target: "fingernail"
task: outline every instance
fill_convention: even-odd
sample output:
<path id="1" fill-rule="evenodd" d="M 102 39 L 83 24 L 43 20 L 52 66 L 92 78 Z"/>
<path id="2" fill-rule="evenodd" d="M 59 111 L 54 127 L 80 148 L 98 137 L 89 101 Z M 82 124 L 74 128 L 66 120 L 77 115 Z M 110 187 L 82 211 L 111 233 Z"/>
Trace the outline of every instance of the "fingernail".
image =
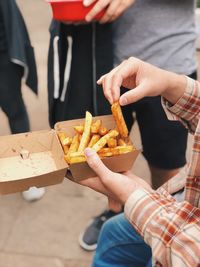
<path id="1" fill-rule="evenodd" d="M 84 0 L 83 2 L 84 6 L 88 6 L 89 5 L 89 1 L 88 0 Z"/>
<path id="2" fill-rule="evenodd" d="M 89 157 L 95 154 L 95 151 L 94 150 L 90 148 L 86 148 L 84 151 L 84 152 L 87 158 L 88 157 Z"/>
<path id="3" fill-rule="evenodd" d="M 120 104 L 121 106 L 129 104 L 128 103 L 127 98 L 125 97 L 121 97 L 120 100 Z"/>

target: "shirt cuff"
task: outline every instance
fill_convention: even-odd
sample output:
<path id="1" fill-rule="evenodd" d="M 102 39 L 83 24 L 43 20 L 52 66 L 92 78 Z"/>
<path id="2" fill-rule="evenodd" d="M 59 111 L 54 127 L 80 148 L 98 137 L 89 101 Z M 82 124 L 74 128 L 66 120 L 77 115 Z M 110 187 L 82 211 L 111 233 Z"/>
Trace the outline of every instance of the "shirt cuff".
<path id="1" fill-rule="evenodd" d="M 176 120 L 179 118 L 185 121 L 191 121 L 200 111 L 200 96 L 199 83 L 196 81 L 186 76 L 187 80 L 187 84 L 186 89 L 182 97 L 178 100 L 176 104 L 173 105 L 169 102 L 166 99 L 162 98 L 162 104 L 169 120 Z"/>

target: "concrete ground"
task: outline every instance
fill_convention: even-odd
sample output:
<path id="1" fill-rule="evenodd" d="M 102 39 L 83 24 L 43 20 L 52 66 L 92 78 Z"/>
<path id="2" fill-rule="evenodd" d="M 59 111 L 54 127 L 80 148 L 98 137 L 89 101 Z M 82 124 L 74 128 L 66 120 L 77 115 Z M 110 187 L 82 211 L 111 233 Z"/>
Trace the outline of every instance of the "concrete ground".
<path id="1" fill-rule="evenodd" d="M 6 196 L 0 196 L 0 267 L 41 267 L 89 267 L 93 254 L 83 251 L 79 246 L 77 240 L 79 234 L 84 228 L 88 221 L 94 216 L 100 213 L 106 206 L 106 200 L 103 196 L 65 180 L 62 184 L 56 186 L 48 187 L 45 195 L 43 199 L 34 203 L 28 203 L 24 201 L 19 193 Z M 46 75 L 48 40 L 49 39 L 48 28 L 51 17 L 51 12 L 48 4 L 41 0 L 17 0 L 27 23 L 35 50 L 38 65 L 39 83 L 39 97 L 35 97 L 26 86 L 23 86 L 23 93 L 29 114 L 32 130 L 40 130 L 49 128 L 47 114 L 47 94 Z M 134 172 L 149 181 L 149 172 L 147 165 L 142 156 L 139 156 L 134 166 Z M 6 116 L 0 111 L 0 135 L 10 134 Z M 140 140 L 136 124 L 132 133 L 134 143 L 140 146 Z"/>

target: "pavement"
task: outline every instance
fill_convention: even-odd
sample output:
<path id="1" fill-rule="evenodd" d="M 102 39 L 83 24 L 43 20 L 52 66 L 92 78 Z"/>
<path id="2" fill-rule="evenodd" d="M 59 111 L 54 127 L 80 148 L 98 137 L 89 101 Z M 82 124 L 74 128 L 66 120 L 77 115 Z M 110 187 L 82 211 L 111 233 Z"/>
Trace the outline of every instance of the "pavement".
<path id="1" fill-rule="evenodd" d="M 39 202 L 29 203 L 23 200 L 20 193 L 4 196 L 0 196 L 0 267 L 60 267 L 89 267 L 92 259 L 93 253 L 83 251 L 79 246 L 77 240 L 80 233 L 92 217 L 99 214 L 106 207 L 107 203 L 106 198 L 95 192 L 86 188 L 83 188 L 67 180 L 65 180 L 62 184 L 46 188 L 46 194 Z M 46 82 L 47 72 L 47 56 L 49 36 L 48 29 L 51 18 L 51 11 L 47 3 L 42 0 L 17 0 L 25 19 L 30 33 L 32 43 L 35 48 L 38 68 L 39 80 L 39 97 L 34 96 L 30 90 L 23 84 L 23 94 L 30 118 L 31 126 L 31 130 L 38 130 L 49 129 L 48 121 L 47 92 L 47 86 Z M 136 161 L 133 169 L 136 174 L 148 181 L 150 176 L 147 164 L 141 154 Z M 0 135 L 5 135 L 10 134 L 7 119 L 4 114 L 0 111 L 0 120 L 1 122 Z M 135 124 L 132 134 L 133 141 L 140 148 L 141 144 L 137 124 Z"/>

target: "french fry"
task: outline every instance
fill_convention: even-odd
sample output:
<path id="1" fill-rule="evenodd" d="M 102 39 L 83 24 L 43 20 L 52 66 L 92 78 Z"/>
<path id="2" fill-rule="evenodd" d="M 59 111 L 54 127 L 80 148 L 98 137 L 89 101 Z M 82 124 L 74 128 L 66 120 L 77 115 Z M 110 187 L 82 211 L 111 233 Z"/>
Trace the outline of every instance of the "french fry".
<path id="1" fill-rule="evenodd" d="M 86 148 L 89 142 L 90 138 L 90 133 L 92 122 L 92 117 L 91 113 L 87 111 L 86 113 L 85 122 L 84 131 L 82 135 L 82 136 L 78 150 L 78 152 L 83 152 L 85 148 Z"/>
<path id="2" fill-rule="evenodd" d="M 57 132 L 57 134 L 61 143 L 63 142 L 63 141 L 67 136 L 68 135 L 64 132 Z"/>
<path id="3" fill-rule="evenodd" d="M 91 139 L 89 143 L 88 147 L 91 148 L 99 141 L 100 137 L 100 135 L 96 134 L 94 134 Z"/>
<path id="4" fill-rule="evenodd" d="M 66 155 L 63 157 L 65 157 L 65 161 L 69 164 L 78 163 L 85 162 L 86 160 L 85 156 L 70 157 Z"/>
<path id="5" fill-rule="evenodd" d="M 98 133 L 102 136 L 106 135 L 108 133 L 108 129 L 106 128 L 107 127 L 101 126 L 99 129 Z"/>
<path id="6" fill-rule="evenodd" d="M 79 144 L 79 136 L 77 133 L 73 138 L 72 142 L 69 148 L 68 154 L 69 156 L 72 152 L 76 152 L 78 150 Z"/>
<path id="7" fill-rule="evenodd" d="M 102 123 L 100 119 L 97 120 L 97 121 L 92 124 L 91 129 L 91 133 L 93 134 L 97 134 L 98 133 Z"/>
<path id="8" fill-rule="evenodd" d="M 72 142 L 73 138 L 71 137 L 66 137 L 63 141 L 63 145 L 70 146 Z"/>
<path id="9" fill-rule="evenodd" d="M 128 135 L 128 129 L 125 122 L 122 112 L 121 108 L 118 102 L 115 102 L 111 107 L 112 113 L 115 119 L 117 127 L 121 136 L 123 137 L 127 137 Z"/>
<path id="10" fill-rule="evenodd" d="M 103 148 L 99 150 L 98 154 L 100 157 L 101 158 L 113 156 L 113 153 L 112 148 Z"/>
<path id="11" fill-rule="evenodd" d="M 84 128 L 84 126 L 82 125 L 77 125 L 79 126 L 75 126 L 73 127 L 75 131 L 79 134 L 83 134 Z"/>
<path id="12" fill-rule="evenodd" d="M 93 149 L 97 152 L 106 145 L 107 141 L 111 138 L 113 138 L 119 135 L 119 132 L 116 130 L 112 130 L 110 131 L 105 135 L 102 137 L 101 138 L 92 148 Z"/>
<path id="13" fill-rule="evenodd" d="M 126 146 L 127 144 L 121 137 L 118 141 L 118 146 Z"/>
<path id="14" fill-rule="evenodd" d="M 107 157 L 123 154 L 133 151 L 135 149 L 132 145 L 128 146 L 127 145 L 125 146 L 119 146 L 112 148 L 102 148 L 98 153 L 100 157 Z"/>
<path id="15" fill-rule="evenodd" d="M 65 144 L 65 139 L 67 138 L 67 134 L 64 132 L 57 132 L 58 136 L 64 152 L 64 154 L 67 154 L 69 149 L 69 146 Z"/>
<path id="16" fill-rule="evenodd" d="M 117 140 L 114 138 L 110 138 L 107 142 L 107 144 L 109 148 L 113 148 L 117 146 Z"/>

